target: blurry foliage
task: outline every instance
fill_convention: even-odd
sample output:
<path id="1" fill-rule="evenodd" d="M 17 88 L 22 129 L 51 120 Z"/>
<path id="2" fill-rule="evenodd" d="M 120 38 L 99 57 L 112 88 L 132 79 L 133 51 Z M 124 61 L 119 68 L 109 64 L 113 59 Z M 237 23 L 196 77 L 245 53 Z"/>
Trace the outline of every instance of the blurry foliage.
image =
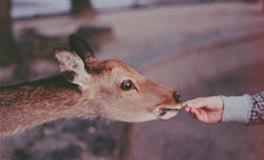
<path id="1" fill-rule="evenodd" d="M 39 34 L 36 30 L 32 28 L 28 28 L 23 31 L 19 38 L 19 40 L 17 43 L 19 47 L 20 54 L 24 55 L 22 61 L 29 60 L 27 59 L 42 58 L 51 58 L 51 56 L 50 56 L 53 52 L 54 49 L 58 47 L 66 47 L 67 45 L 67 40 L 64 39 L 66 38 L 54 37 L 50 37 L 43 35 Z"/>
<path id="2" fill-rule="evenodd" d="M 23 62 L 36 58 L 44 58 L 48 59 L 53 58 L 52 53 L 53 55 L 54 49 L 61 48 L 65 48 L 65 49 L 69 48 L 68 45 L 68 36 L 62 37 L 54 37 L 56 36 L 51 37 L 40 34 L 34 29 L 33 28 L 29 28 L 24 30 L 20 36 L 18 41 L 17 44 L 19 50 L 19 54 L 21 54 L 22 55 L 20 61 Z M 112 32 L 111 28 L 107 27 L 82 26 L 74 33 L 78 35 L 79 35 L 87 41 L 96 50 L 100 49 L 102 45 L 102 42 L 109 40 L 112 36 Z"/>
<path id="3" fill-rule="evenodd" d="M 75 145 L 70 145 L 66 147 L 61 149 L 56 150 L 50 153 L 50 159 L 53 160 L 71 160 L 78 159 L 82 158 L 80 156 L 81 148 Z"/>
<path id="4" fill-rule="evenodd" d="M 33 28 L 28 28 L 23 30 L 18 38 L 16 42 L 16 56 L 11 56 L 17 61 L 9 61 L 9 63 L 3 64 L 1 63 L 0 67 L 8 66 L 8 64 L 16 64 L 14 70 L 12 74 L 13 75 L 11 79 L 10 78 L 4 81 L 1 81 L 2 85 L 8 84 L 28 81 L 35 77 L 48 73 L 49 71 L 43 71 L 36 73 L 32 67 L 32 65 L 36 59 L 36 61 L 43 60 L 47 62 L 55 62 L 54 55 L 54 51 L 58 49 L 69 49 L 68 42 L 68 35 L 62 36 L 47 36 L 39 33 Z M 104 44 L 112 39 L 112 29 L 108 27 L 86 26 L 82 26 L 73 33 L 78 35 L 87 41 L 93 48 L 95 52 L 99 50 Z M 2 56 L 6 56 L 5 54 Z"/>
<path id="5" fill-rule="evenodd" d="M 91 145 L 91 150 L 94 155 L 111 155 L 116 148 L 116 142 L 111 135 L 105 136 L 99 136 L 101 135 L 97 136 L 94 140 L 93 138 Z"/>
<path id="6" fill-rule="evenodd" d="M 92 120 L 82 119 L 60 120 L 40 126 L 33 130 L 27 131 L 24 134 L 20 135 L 20 148 L 15 148 L 12 155 L 12 160 L 32 160 L 30 159 L 39 160 L 43 159 L 56 160 L 62 159 L 65 160 L 72 160 L 76 159 L 81 160 L 88 156 L 97 157 L 115 157 L 121 140 L 120 138 L 122 131 L 123 123 L 113 122 L 107 121 L 97 118 Z M 89 128 L 94 127 L 95 132 L 90 132 Z M 18 146 L 14 141 L 14 147 Z M 25 141 L 22 144 L 21 141 Z"/>
<path id="7" fill-rule="evenodd" d="M 13 158 L 13 160 L 30 160 L 31 158 L 30 154 L 28 153 L 23 149 L 19 149 L 21 148 L 17 149 L 14 151 Z"/>

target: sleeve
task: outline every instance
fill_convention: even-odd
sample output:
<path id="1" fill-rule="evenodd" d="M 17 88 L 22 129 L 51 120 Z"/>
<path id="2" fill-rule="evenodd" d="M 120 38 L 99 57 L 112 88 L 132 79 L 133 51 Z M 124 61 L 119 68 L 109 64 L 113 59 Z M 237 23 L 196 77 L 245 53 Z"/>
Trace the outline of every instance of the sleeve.
<path id="1" fill-rule="evenodd" d="M 224 109 L 223 113 L 222 122 L 230 122 L 234 121 L 237 122 L 241 122 L 249 124 L 254 124 L 263 123 L 264 121 L 264 91 L 260 93 L 255 95 L 250 96 L 250 95 L 228 97 L 222 96 L 221 97 L 224 103 Z"/>
<path id="2" fill-rule="evenodd" d="M 221 122 L 238 122 L 249 123 L 249 122 L 251 115 L 252 103 L 251 96 L 247 95 L 243 95 L 245 96 L 230 96 L 232 97 L 221 96 L 222 99 L 224 103 L 224 108 L 222 120 Z"/>
<path id="3" fill-rule="evenodd" d="M 250 119 L 249 120 L 249 124 L 255 124 L 264 123 L 264 92 L 261 92 L 261 93 L 251 96 L 251 100 L 253 105 L 251 111 Z"/>

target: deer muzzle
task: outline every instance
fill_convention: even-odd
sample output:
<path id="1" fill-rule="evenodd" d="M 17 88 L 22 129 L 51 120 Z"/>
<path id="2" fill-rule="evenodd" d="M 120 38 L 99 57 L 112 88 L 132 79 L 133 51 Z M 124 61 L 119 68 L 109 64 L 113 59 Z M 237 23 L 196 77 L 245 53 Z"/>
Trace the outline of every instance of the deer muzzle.
<path id="1" fill-rule="evenodd" d="M 164 106 L 159 106 L 154 110 L 154 114 L 160 119 L 165 120 L 169 119 L 177 115 L 181 108 L 180 109 L 179 105 L 174 106 L 166 105 L 162 105 Z"/>
<path id="2" fill-rule="evenodd" d="M 180 97 L 181 97 L 179 93 L 175 91 L 174 91 L 172 95 L 173 100 L 174 98 L 175 104 L 167 105 L 169 104 L 158 105 L 158 107 L 154 110 L 154 114 L 160 119 L 165 120 L 169 119 L 177 115 L 181 108 L 180 101 Z"/>

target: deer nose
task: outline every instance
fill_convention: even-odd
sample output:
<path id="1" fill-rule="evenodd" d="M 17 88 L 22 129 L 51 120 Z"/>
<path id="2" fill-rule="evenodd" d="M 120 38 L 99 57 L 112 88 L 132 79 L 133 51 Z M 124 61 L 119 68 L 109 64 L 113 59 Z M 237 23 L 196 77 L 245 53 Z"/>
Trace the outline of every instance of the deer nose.
<path id="1" fill-rule="evenodd" d="M 174 100 L 175 98 L 176 103 L 180 103 L 180 98 L 181 96 L 179 92 L 175 91 L 174 90 L 172 97 L 173 95 Z"/>

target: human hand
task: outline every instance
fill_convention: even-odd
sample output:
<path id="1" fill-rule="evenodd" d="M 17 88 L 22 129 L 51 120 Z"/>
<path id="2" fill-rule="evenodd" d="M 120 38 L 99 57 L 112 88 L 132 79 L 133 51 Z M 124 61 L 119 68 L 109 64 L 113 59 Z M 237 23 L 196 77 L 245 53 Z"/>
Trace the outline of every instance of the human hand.
<path id="1" fill-rule="evenodd" d="M 182 105 L 186 112 L 189 112 L 192 116 L 192 117 L 201 121 L 202 122 L 210 124 L 213 123 L 217 123 L 221 121 L 222 119 L 224 106 L 222 98 L 219 96 L 214 96 L 212 97 L 204 97 L 198 98 L 184 102 Z"/>

